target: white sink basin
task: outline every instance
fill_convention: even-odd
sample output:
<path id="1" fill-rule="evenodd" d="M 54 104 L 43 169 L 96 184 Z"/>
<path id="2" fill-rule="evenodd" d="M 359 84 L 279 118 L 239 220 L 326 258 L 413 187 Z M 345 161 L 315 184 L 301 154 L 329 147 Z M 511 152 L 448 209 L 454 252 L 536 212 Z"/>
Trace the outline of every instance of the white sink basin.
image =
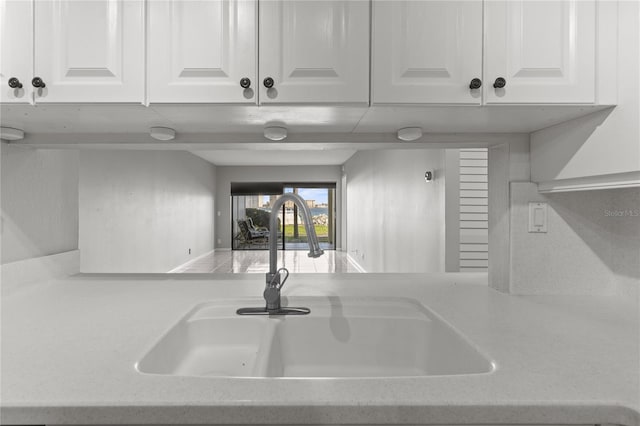
<path id="1" fill-rule="evenodd" d="M 291 305 L 310 307 L 311 314 L 303 316 L 237 316 L 234 311 L 240 307 L 261 305 L 259 300 L 227 300 L 197 306 L 164 336 L 142 359 L 136 366 L 141 373 L 189 376 L 235 377 L 395 377 L 490 373 L 493 369 L 493 363 L 459 333 L 422 305 L 409 299 L 361 299 L 309 297 L 296 299 Z"/>

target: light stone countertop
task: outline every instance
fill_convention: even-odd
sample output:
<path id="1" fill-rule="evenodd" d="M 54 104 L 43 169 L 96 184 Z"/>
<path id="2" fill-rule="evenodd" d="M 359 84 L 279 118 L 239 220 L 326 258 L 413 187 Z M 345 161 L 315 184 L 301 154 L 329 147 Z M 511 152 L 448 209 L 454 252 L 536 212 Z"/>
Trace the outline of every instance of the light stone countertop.
<path id="1" fill-rule="evenodd" d="M 218 299 L 249 297 L 259 300 L 263 286 L 263 274 L 219 275 L 132 274 L 128 275 L 84 275 L 2 291 L 1 424 L 429 424 L 599 424 L 640 425 L 640 321 L 637 302 L 599 296 L 511 296 L 494 291 L 485 285 L 486 274 L 292 274 L 282 292 L 294 305 L 296 296 L 380 297 L 397 296 L 417 299 L 461 332 L 495 361 L 498 369 L 489 374 L 403 378 L 342 378 L 338 379 L 228 378 L 183 377 L 139 374 L 133 366 L 167 330 L 197 304 Z"/>

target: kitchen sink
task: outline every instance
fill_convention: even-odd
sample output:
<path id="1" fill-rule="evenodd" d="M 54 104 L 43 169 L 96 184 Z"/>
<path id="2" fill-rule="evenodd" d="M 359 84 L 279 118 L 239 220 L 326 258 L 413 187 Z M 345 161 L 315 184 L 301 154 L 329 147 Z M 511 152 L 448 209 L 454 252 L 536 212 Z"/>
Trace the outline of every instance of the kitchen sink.
<path id="1" fill-rule="evenodd" d="M 139 362 L 136 367 L 140 373 L 184 376 L 290 378 L 409 377 L 440 375 L 478 374 L 493 372 L 493 363 L 469 341 L 430 310 L 412 299 L 396 298 L 381 299 L 377 298 L 295 297 L 295 304 L 310 307 L 311 313 L 305 316 L 238 316 L 235 312 L 238 307 L 260 305 L 260 301 L 243 299 L 214 302 L 197 306 L 164 335 Z"/>
<path id="2" fill-rule="evenodd" d="M 273 328 L 269 317 L 241 317 L 236 314 L 233 306 L 222 303 L 214 303 L 198 306 L 193 310 L 167 333 L 160 340 L 136 366 L 141 373 L 187 376 L 264 377 L 264 363 L 268 360 L 260 354 L 271 344 Z"/>

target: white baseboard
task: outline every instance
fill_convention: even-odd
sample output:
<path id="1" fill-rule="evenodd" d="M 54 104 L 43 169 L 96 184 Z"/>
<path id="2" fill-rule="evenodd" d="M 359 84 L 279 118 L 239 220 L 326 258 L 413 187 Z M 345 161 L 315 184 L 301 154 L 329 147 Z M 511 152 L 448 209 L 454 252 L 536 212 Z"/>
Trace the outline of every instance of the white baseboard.
<path id="1" fill-rule="evenodd" d="M 366 271 L 355 259 L 351 254 L 347 253 L 347 259 L 358 272 L 362 273 L 366 273 Z"/>
<path id="2" fill-rule="evenodd" d="M 80 250 L 74 250 L 61 253 L 18 261 L 5 264 L 0 266 L 0 271 L 3 289 L 9 290 L 22 285 L 63 277 L 79 273 L 80 269 Z"/>
<path id="3" fill-rule="evenodd" d="M 214 252 L 227 252 L 233 250 L 230 248 L 216 248 L 215 247 Z"/>
<path id="4" fill-rule="evenodd" d="M 205 253 L 185 263 L 178 266 L 167 272 L 168 273 L 178 273 L 192 264 L 201 259 L 212 254 L 216 250 L 212 250 L 210 251 Z"/>

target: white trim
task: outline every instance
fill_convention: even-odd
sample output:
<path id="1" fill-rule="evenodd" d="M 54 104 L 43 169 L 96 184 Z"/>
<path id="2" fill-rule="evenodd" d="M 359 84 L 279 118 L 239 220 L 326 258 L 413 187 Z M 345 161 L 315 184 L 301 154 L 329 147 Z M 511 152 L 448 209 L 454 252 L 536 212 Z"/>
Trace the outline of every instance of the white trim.
<path id="1" fill-rule="evenodd" d="M 227 252 L 232 250 L 232 249 L 227 247 L 224 247 L 220 248 L 216 248 L 212 251 L 217 252 Z"/>
<path id="2" fill-rule="evenodd" d="M 365 269 L 350 255 L 352 254 L 347 253 L 347 259 L 356 270 L 361 273 L 367 273 Z"/>
<path id="3" fill-rule="evenodd" d="M 60 253 L 17 261 L 5 264 L 0 266 L 0 273 L 2 280 L 2 286 L 4 290 L 12 290 L 22 285 L 63 277 L 79 273 L 80 269 L 80 253 L 79 249 Z"/>
<path id="4" fill-rule="evenodd" d="M 640 171 L 633 171 L 631 172 L 617 173 L 608 175 L 604 175 L 565 179 L 550 181 L 538 182 L 538 192 L 543 193 L 547 193 L 590 190 L 623 188 L 636 187 L 640 187 Z"/>
<path id="5" fill-rule="evenodd" d="M 185 263 L 178 266 L 167 272 L 168 273 L 178 273 L 192 264 L 201 259 L 214 253 L 215 249 L 210 251 L 209 251 Z"/>

